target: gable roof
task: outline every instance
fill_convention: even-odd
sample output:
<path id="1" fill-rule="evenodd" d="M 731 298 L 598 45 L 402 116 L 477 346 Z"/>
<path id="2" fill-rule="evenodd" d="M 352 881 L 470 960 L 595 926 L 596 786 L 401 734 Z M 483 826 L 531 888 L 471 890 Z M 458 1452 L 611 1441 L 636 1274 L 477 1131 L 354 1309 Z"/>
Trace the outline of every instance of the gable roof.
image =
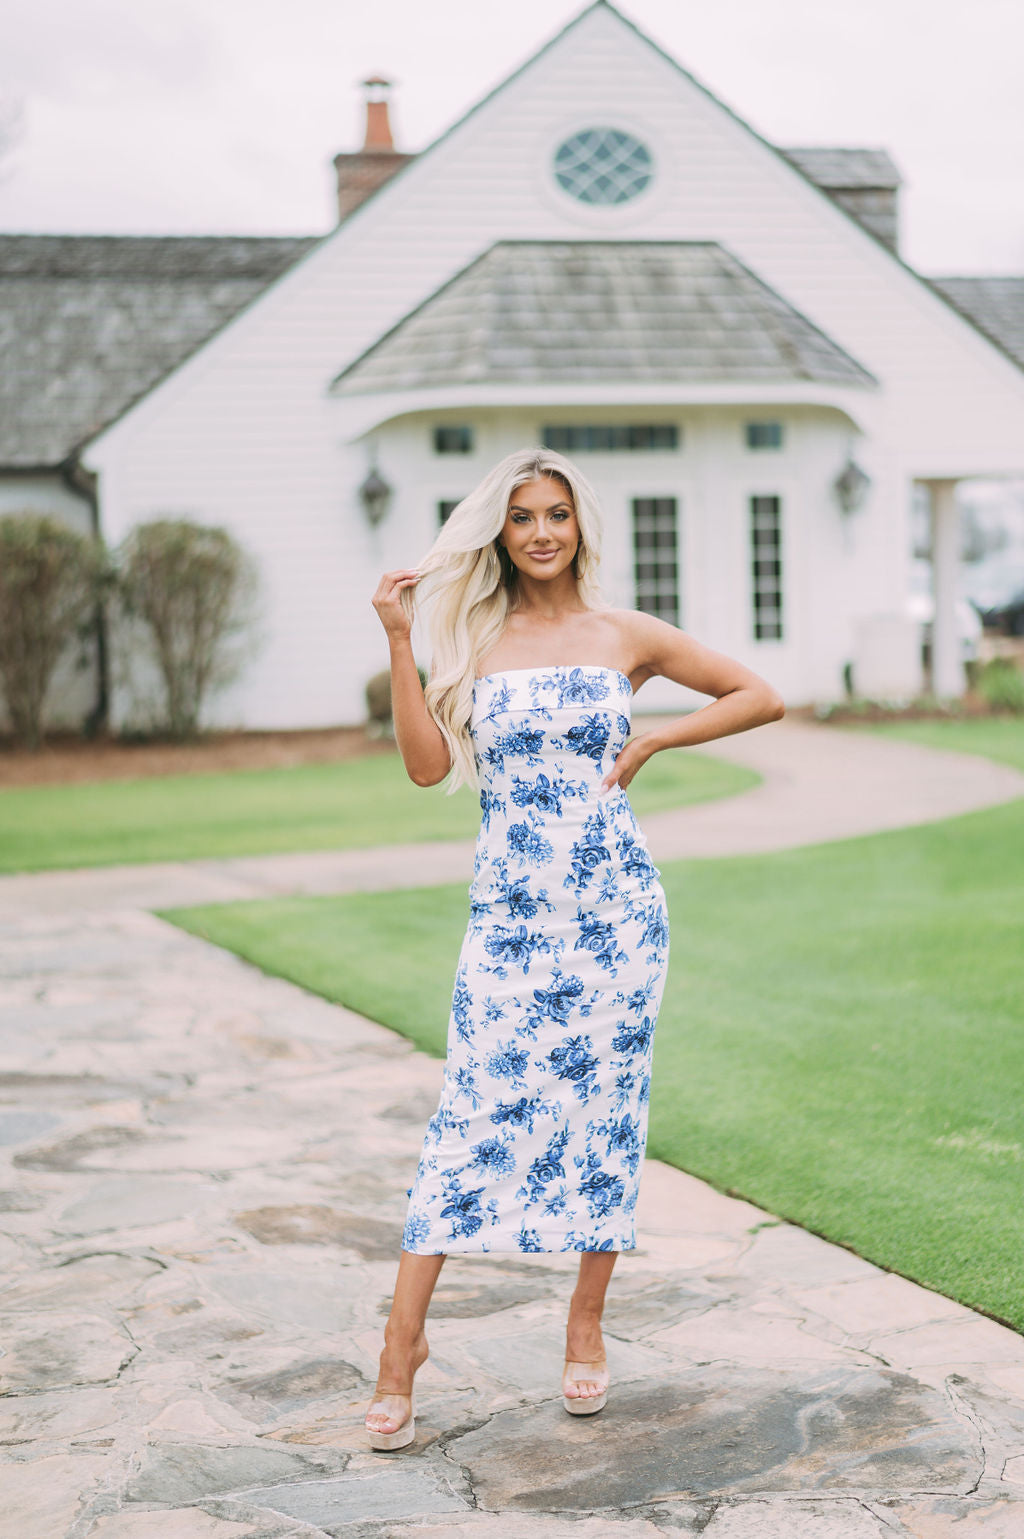
<path id="1" fill-rule="evenodd" d="M 475 383 L 743 383 L 807 380 L 864 387 L 875 383 L 873 376 L 720 245 L 701 242 L 500 241 L 444 285 L 342 371 L 331 388 L 335 394 L 352 395 Z"/>
<path id="2" fill-rule="evenodd" d="M 856 228 L 868 235 L 913 279 L 931 291 L 1009 360 L 1021 369 L 1021 359 L 1007 342 L 978 325 L 973 315 L 956 305 L 942 289 L 903 260 L 883 223 L 877 229 L 875 220 L 862 219 L 842 197 L 842 191 L 852 191 L 868 184 L 859 182 L 843 188 L 837 184 L 829 188 L 818 180 L 818 171 L 823 176 L 842 169 L 838 162 L 830 166 L 814 159 L 821 152 L 808 146 L 785 149 L 770 142 L 708 87 L 641 29 L 608 0 L 594 0 L 572 18 L 528 58 L 469 108 L 423 150 L 413 156 L 389 179 L 377 188 L 352 213 L 356 214 L 383 194 L 436 149 L 483 108 L 529 69 L 594 11 L 601 9 L 609 12 L 677 72 L 743 129 L 798 175 L 834 208 L 838 208 Z M 852 151 L 847 154 L 866 155 L 878 154 L 888 156 L 884 151 Z M 879 161 L 872 170 L 872 174 L 886 171 Z M 895 189 L 895 182 L 881 183 L 888 189 Z M 867 174 L 868 162 L 861 162 L 861 169 Z M 832 155 L 843 155 L 844 151 L 832 150 Z M 893 162 L 888 162 L 897 176 Z"/>
<path id="3" fill-rule="evenodd" d="M 128 237 L 0 235 L 0 352 L 5 360 L 0 376 L 0 466 L 9 469 L 38 469 L 61 465 L 85 440 L 118 417 L 316 243 L 316 238 L 238 237 Z"/>
<path id="4" fill-rule="evenodd" d="M 999 346 L 1011 354 L 1024 369 L 1024 276 L 932 277 L 929 282 L 960 312 Z"/>

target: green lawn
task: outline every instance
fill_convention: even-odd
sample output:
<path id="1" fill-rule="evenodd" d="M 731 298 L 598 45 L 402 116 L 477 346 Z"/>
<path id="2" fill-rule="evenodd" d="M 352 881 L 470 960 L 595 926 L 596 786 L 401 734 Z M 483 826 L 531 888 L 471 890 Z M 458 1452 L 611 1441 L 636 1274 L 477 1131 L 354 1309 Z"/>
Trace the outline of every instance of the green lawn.
<path id="1" fill-rule="evenodd" d="M 329 764 L 211 774 L 191 774 L 0 791 L 0 872 L 7 872 L 294 851 L 368 847 L 379 844 L 474 837 L 480 821 L 477 797 L 465 788 L 448 797 L 438 788 L 418 788 L 408 778 L 397 754 Z M 740 767 L 683 750 L 669 750 L 648 762 L 631 787 L 631 798 L 639 815 L 736 793 L 758 783 L 759 776 Z"/>
<path id="2" fill-rule="evenodd" d="M 933 747 L 979 754 L 1010 765 L 1024 771 L 1024 717 L 1002 716 L 972 720 L 940 720 L 885 724 L 868 727 L 856 727 L 851 730 L 876 732 Z"/>
<path id="3" fill-rule="evenodd" d="M 872 1259 L 1024 1330 L 1024 1011 L 1020 964 L 1024 955 L 1023 800 L 927 826 L 762 856 L 667 863 L 662 868 L 672 921 L 672 961 L 657 1033 L 649 1152 Z M 453 973 L 468 908 L 462 886 L 411 892 L 249 903 L 176 911 L 166 917 L 277 973 L 385 1023 L 436 1055 L 443 1055 Z"/>

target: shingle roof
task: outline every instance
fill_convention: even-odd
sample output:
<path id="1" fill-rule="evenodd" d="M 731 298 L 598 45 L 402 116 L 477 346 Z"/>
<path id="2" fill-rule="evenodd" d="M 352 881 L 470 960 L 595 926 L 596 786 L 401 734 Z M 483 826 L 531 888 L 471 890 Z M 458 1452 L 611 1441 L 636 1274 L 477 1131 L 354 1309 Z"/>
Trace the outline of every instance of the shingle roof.
<path id="1" fill-rule="evenodd" d="M 37 236 L 0 236 L 0 463 L 6 469 L 55 466 L 144 394 L 315 244 L 315 238 Z"/>
<path id="2" fill-rule="evenodd" d="M 662 242 L 499 242 L 435 293 L 343 371 L 334 383 L 336 393 L 357 394 L 425 388 L 442 384 L 496 383 L 755 382 L 806 380 L 861 386 L 875 383 L 868 372 L 723 248 L 714 243 Z"/>
<path id="3" fill-rule="evenodd" d="M 929 281 L 980 330 L 1001 346 L 1024 368 L 1024 276 L 968 277 L 933 277 Z"/>
<path id="4" fill-rule="evenodd" d="M 795 163 L 810 179 L 826 190 L 883 189 L 897 189 L 901 184 L 901 176 L 894 162 L 886 150 L 849 147 L 781 147 L 779 153 Z"/>

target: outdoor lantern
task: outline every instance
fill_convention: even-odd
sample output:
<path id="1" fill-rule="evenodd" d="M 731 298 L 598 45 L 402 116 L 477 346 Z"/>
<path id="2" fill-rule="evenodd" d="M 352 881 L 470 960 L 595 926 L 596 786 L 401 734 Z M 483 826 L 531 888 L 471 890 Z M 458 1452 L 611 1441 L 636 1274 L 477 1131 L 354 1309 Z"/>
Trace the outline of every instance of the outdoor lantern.
<path id="1" fill-rule="evenodd" d="M 392 494 L 392 488 L 373 466 L 358 490 L 368 521 L 374 527 L 386 516 Z"/>
<path id="2" fill-rule="evenodd" d="M 844 514 L 850 514 L 858 510 L 863 503 L 871 484 L 871 477 L 858 466 L 853 459 L 849 458 L 844 468 L 834 483 L 834 489 L 841 509 Z"/>

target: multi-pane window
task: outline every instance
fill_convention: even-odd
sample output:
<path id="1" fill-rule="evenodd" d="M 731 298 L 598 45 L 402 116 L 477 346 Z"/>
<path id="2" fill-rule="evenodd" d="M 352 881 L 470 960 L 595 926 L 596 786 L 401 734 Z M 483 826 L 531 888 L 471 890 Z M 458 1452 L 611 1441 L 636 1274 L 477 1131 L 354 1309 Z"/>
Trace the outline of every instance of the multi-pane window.
<path id="1" fill-rule="evenodd" d="M 752 450 L 771 449 L 781 449 L 783 445 L 783 424 L 777 421 L 753 421 L 747 423 L 745 430 L 747 448 Z"/>
<path id="2" fill-rule="evenodd" d="M 474 447 L 474 435 L 472 425 L 439 425 L 434 427 L 434 451 L 439 454 L 467 454 L 472 452 Z"/>
<path id="3" fill-rule="evenodd" d="M 680 621 L 677 516 L 677 500 L 672 497 L 632 499 L 635 597 L 636 608 L 677 625 Z"/>
<path id="4" fill-rule="evenodd" d="M 781 498 L 776 495 L 750 497 L 753 628 L 755 640 L 783 640 L 783 605 L 781 543 Z"/>
<path id="5" fill-rule="evenodd" d="M 544 426 L 543 441 L 545 446 L 563 453 L 659 450 L 674 450 L 678 448 L 680 436 L 678 425 L 674 423 L 634 424 L 558 424 Z"/>
<path id="6" fill-rule="evenodd" d="M 596 205 L 613 205 L 627 202 L 649 185 L 653 172 L 653 158 L 649 148 L 627 131 L 608 126 L 587 128 L 574 134 L 559 145 L 554 155 L 554 174 L 560 187 L 582 203 Z"/>
<path id="7" fill-rule="evenodd" d="M 443 525 L 457 506 L 461 499 L 446 499 L 438 501 L 437 506 L 439 524 Z"/>

